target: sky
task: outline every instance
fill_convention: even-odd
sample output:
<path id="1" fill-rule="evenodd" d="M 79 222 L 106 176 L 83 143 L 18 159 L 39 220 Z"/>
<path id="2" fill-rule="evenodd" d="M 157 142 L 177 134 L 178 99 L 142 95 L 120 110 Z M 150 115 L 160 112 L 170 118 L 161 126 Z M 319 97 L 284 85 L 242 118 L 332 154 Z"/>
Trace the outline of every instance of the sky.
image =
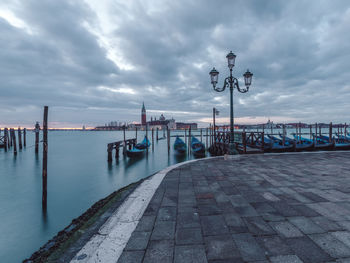
<path id="1" fill-rule="evenodd" d="M 43 118 L 43 105 L 49 105 L 49 127 L 92 127 L 113 121 L 124 122 L 140 122 L 141 106 L 144 101 L 148 118 L 163 115 L 181 122 L 197 122 L 204 128 L 211 120 L 213 106 L 219 110 L 218 123 L 229 123 L 229 90 L 219 93 L 213 90 L 208 72 L 214 67 L 220 72 L 218 86 L 223 86 L 223 80 L 229 75 L 226 56 L 231 49 L 237 56 L 233 74 L 244 88 L 243 74 L 248 68 L 254 75 L 249 92 L 243 94 L 234 89 L 234 106 L 235 122 L 240 124 L 261 123 L 270 119 L 275 122 L 349 122 L 350 90 L 350 1 L 330 0 L 287 1 L 281 0 L 227 0 L 213 1 L 189 0 L 185 1 L 163 0 L 133 1 L 103 0 L 70 1 L 66 0 L 12 0 L 0 2 L 0 127 L 18 126 L 31 127 Z"/>

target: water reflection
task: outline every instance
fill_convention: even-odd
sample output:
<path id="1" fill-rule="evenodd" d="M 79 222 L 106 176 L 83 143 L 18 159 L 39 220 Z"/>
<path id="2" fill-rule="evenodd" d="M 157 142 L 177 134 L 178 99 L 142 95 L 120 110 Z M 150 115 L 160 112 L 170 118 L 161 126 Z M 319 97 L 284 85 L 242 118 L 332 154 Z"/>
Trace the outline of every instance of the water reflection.
<path id="1" fill-rule="evenodd" d="M 143 159 L 145 157 L 143 156 L 136 156 L 138 157 L 129 158 L 125 159 L 124 157 L 124 159 L 125 167 L 124 165 L 125 171 L 129 168 L 133 166 Z M 147 161 L 148 156 L 147 158 L 147 154 L 145 158 L 146 158 Z"/>
<path id="2" fill-rule="evenodd" d="M 187 160 L 187 156 L 186 154 L 178 155 L 180 154 L 176 154 L 175 153 L 174 158 L 176 162 L 176 163 L 183 162 Z"/>

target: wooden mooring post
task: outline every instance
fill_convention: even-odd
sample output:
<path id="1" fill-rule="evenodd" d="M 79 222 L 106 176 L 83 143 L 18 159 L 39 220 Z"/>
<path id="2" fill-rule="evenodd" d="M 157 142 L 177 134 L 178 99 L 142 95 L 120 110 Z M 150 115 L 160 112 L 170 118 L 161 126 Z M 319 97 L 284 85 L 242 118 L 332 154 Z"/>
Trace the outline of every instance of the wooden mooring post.
<path id="1" fill-rule="evenodd" d="M 147 140 L 149 140 L 148 137 L 148 128 L 146 124 L 146 134 Z M 148 155 L 148 147 L 146 147 L 146 152 Z"/>
<path id="2" fill-rule="evenodd" d="M 211 147 L 212 143 L 212 127 L 210 122 L 209 131 L 209 139 L 210 137 L 209 142 L 210 146 L 208 147 Z"/>
<path id="3" fill-rule="evenodd" d="M 319 125 L 319 136 L 322 136 L 322 127 L 323 126 Z"/>
<path id="4" fill-rule="evenodd" d="M 48 122 L 48 106 L 44 106 L 44 110 L 43 127 L 43 161 L 42 180 L 43 185 L 42 200 L 42 207 L 46 212 L 47 204 L 47 163 L 48 143 L 48 138 L 47 133 L 48 125 L 47 120 Z"/>
<path id="5" fill-rule="evenodd" d="M 154 150 L 154 130 L 152 127 L 152 153 Z"/>
<path id="6" fill-rule="evenodd" d="M 188 145 L 189 147 L 188 146 L 189 154 L 191 154 L 191 125 L 189 128 L 189 137 L 188 135 L 189 139 L 189 143 Z"/>
<path id="7" fill-rule="evenodd" d="M 14 151 L 13 152 L 15 156 L 17 155 L 17 151 L 16 138 L 14 129 L 12 129 L 10 130 L 12 135 L 11 138 L 12 136 L 13 146 L 14 148 L 13 149 Z"/>
<path id="8" fill-rule="evenodd" d="M 11 137 L 10 130 L 9 131 L 7 127 L 6 129 L 7 133 L 6 131 L 7 135 L 7 140 L 8 150 L 11 146 L 10 141 L 11 141 Z"/>
<path id="9" fill-rule="evenodd" d="M 35 129 L 35 153 L 38 154 L 39 148 L 39 138 L 40 126 L 38 122 L 36 122 Z"/>
<path id="10" fill-rule="evenodd" d="M 170 131 L 168 126 L 166 126 L 167 134 L 167 146 L 168 156 L 170 153 Z"/>
<path id="11" fill-rule="evenodd" d="M 4 130 L 4 146 L 5 152 L 7 152 L 8 146 L 8 139 L 9 141 L 8 134 L 8 130 L 6 127 Z"/>
<path id="12" fill-rule="evenodd" d="M 209 148 L 208 143 L 208 126 L 206 129 L 206 148 Z"/>
<path id="13" fill-rule="evenodd" d="M 22 135 L 21 137 L 22 134 L 21 129 L 22 128 L 18 127 L 18 137 L 19 149 L 21 150 L 23 148 L 22 141 Z"/>
<path id="14" fill-rule="evenodd" d="M 13 128 L 10 128 L 10 145 L 12 148 L 13 144 Z"/>
<path id="15" fill-rule="evenodd" d="M 124 124 L 123 129 L 123 155 L 126 155 L 126 139 L 125 130 L 126 128 Z"/>
<path id="16" fill-rule="evenodd" d="M 136 142 L 137 144 L 137 126 L 135 129 L 135 134 Z"/>
<path id="17" fill-rule="evenodd" d="M 344 135 L 347 136 L 348 136 L 347 133 L 347 123 L 345 123 L 344 130 Z"/>
<path id="18" fill-rule="evenodd" d="M 159 128 L 157 126 L 156 131 L 156 140 L 158 143 L 159 137 L 158 136 Z"/>
<path id="19" fill-rule="evenodd" d="M 315 125 L 315 130 L 314 143 L 315 145 L 317 142 L 318 128 L 318 126 L 316 122 Z"/>
<path id="20" fill-rule="evenodd" d="M 23 146 L 26 147 L 26 128 L 24 128 L 23 131 Z"/>
<path id="21" fill-rule="evenodd" d="M 312 138 L 312 124 L 309 125 L 310 131 L 310 141 Z"/>
<path id="22" fill-rule="evenodd" d="M 201 141 L 202 143 L 202 127 L 200 130 L 200 135 Z"/>
<path id="23" fill-rule="evenodd" d="M 108 143 L 107 150 L 108 155 L 107 159 L 108 163 L 112 163 L 112 156 L 113 146 L 109 144 Z M 118 155 L 119 153 L 119 148 L 118 150 Z"/>
<path id="24" fill-rule="evenodd" d="M 332 140 L 332 121 L 329 126 L 329 142 L 333 141 Z M 338 135 L 339 133 L 339 125 L 338 127 Z"/>

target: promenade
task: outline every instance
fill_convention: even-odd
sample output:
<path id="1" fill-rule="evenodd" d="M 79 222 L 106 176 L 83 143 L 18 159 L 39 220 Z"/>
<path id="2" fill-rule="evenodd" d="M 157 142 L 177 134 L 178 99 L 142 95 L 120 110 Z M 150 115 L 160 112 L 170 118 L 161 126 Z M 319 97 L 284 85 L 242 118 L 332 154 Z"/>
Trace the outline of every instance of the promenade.
<path id="1" fill-rule="evenodd" d="M 154 187 L 155 192 L 149 199 L 149 203 L 141 210 L 139 218 L 128 222 L 133 231 L 121 238 L 119 229 L 117 238 L 113 238 L 113 228 L 104 228 L 103 240 L 85 246 L 71 262 L 117 262 L 122 263 L 153 262 L 201 262 L 281 262 L 285 263 L 312 262 L 350 262 L 350 152 L 327 152 L 316 153 L 245 155 L 234 156 L 226 160 L 222 157 L 205 159 L 181 165 L 158 178 L 158 184 L 148 184 L 147 189 Z M 113 226 L 117 226 L 120 222 L 114 221 Z M 147 196 L 141 198 L 147 203 Z M 137 209 L 134 204 L 130 209 Z M 111 241 L 105 242 L 107 236 Z"/>

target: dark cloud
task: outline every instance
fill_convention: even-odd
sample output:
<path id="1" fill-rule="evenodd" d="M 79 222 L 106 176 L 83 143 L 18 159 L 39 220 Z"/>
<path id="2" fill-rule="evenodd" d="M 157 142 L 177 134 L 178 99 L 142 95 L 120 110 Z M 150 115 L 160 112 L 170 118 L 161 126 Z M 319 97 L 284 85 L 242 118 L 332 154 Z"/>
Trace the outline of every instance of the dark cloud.
<path id="1" fill-rule="evenodd" d="M 243 94 L 235 93 L 235 116 L 239 118 L 271 118 L 312 122 L 317 121 L 347 121 L 349 94 L 349 58 L 350 38 L 347 31 L 350 20 L 350 4 L 346 1 L 284 1 L 280 0 L 262 1 L 172 1 L 74 1 L 41 1 L 27 0 L 0 5 L 0 9 L 10 12 L 23 22 L 24 26 L 15 26 L 8 17 L 0 15 L 0 40 L 2 44 L 0 51 L 0 113 L 0 124 L 31 124 L 41 117 L 41 106 L 48 104 L 51 108 L 51 120 L 59 125 L 98 125 L 112 120 L 127 121 L 138 121 L 142 100 L 151 115 L 156 116 L 162 111 L 180 121 L 210 118 L 212 106 L 220 108 L 222 118 L 229 115 L 229 92 L 217 93 L 211 87 L 208 73 L 214 65 L 220 71 L 219 86 L 228 72 L 225 56 L 230 49 L 237 54 L 234 74 L 242 80 L 242 73 L 248 68 L 254 73 L 253 84 L 249 93 Z"/>

